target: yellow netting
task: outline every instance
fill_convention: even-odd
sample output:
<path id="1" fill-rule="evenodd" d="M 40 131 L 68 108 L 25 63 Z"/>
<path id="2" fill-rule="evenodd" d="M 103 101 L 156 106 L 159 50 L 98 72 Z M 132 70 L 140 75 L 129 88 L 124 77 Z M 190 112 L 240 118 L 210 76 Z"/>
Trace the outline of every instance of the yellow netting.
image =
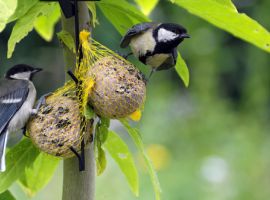
<path id="1" fill-rule="evenodd" d="M 80 95 L 81 112 L 83 113 L 86 106 L 89 101 L 88 97 L 95 83 L 95 79 L 94 75 L 89 76 L 89 69 L 92 67 L 102 59 L 101 63 L 107 58 L 111 61 L 110 65 L 114 65 L 118 67 L 121 65 L 125 65 L 125 67 L 129 67 L 132 69 L 127 69 L 132 71 L 134 66 L 128 61 L 121 56 L 99 43 L 90 37 L 90 32 L 84 30 L 80 32 L 80 45 L 82 52 L 82 57 L 79 63 L 76 67 L 75 71 L 75 75 L 78 79 L 80 84 L 78 86 L 78 90 Z M 138 121 L 141 115 L 140 112 L 141 107 L 133 111 L 137 113 L 135 115 L 131 115 L 131 119 Z M 100 67 L 99 65 L 100 70 L 105 70 Z M 134 102 L 138 99 L 134 98 Z M 111 90 L 108 87 L 107 90 Z M 104 67 L 109 67 L 108 65 Z M 143 77 L 140 78 L 143 79 Z M 145 95 L 140 95 L 143 96 Z"/>
<path id="2" fill-rule="evenodd" d="M 77 86 L 73 80 L 68 81 L 65 85 L 54 92 L 53 95 L 54 97 L 61 96 L 65 96 L 70 97 L 79 101 L 80 114 L 81 122 L 81 136 L 85 135 L 86 120 L 84 116 L 86 107 L 88 102 L 88 96 L 95 83 L 95 77 L 88 76 L 88 72 L 92 65 L 100 59 L 108 56 L 112 56 L 128 64 L 129 62 L 119 55 L 101 44 L 96 41 L 90 37 L 90 32 L 84 30 L 80 32 L 80 47 L 82 51 L 82 55 L 80 61 L 78 56 L 77 59 L 77 64 L 74 73 L 75 77 L 79 80 Z"/>
<path id="3" fill-rule="evenodd" d="M 85 116 L 86 107 L 89 101 L 89 95 L 96 82 L 96 77 L 89 72 L 90 69 L 98 63 L 103 63 L 105 57 L 106 63 L 101 70 L 114 67 L 115 66 L 119 66 L 122 70 L 119 70 L 120 78 L 129 79 L 124 82 L 118 81 L 123 85 L 120 87 L 115 89 L 118 95 L 125 90 L 125 91 L 130 90 L 133 96 L 129 96 L 122 100 L 120 107 L 138 108 L 144 100 L 145 94 L 145 85 L 143 82 L 143 77 L 137 77 L 141 75 L 138 70 L 129 62 L 114 52 L 92 39 L 90 39 L 90 33 L 87 31 L 81 31 L 80 36 L 81 58 L 77 58 L 77 64 L 74 71 L 74 74 L 78 81 L 77 85 L 73 80 L 68 81 L 65 85 L 54 92 L 45 100 L 48 105 L 42 106 L 38 115 L 33 121 L 36 121 L 36 125 L 32 126 L 32 131 L 41 133 L 35 133 L 41 138 L 33 139 L 35 144 L 41 149 L 51 154 L 64 157 L 70 156 L 70 152 L 66 152 L 70 146 L 74 147 L 74 145 L 79 152 L 78 146 L 79 142 L 83 139 L 86 132 L 88 122 Z M 57 102 L 64 102 L 66 101 L 70 101 L 70 105 L 64 105 L 72 112 L 67 114 L 62 115 L 57 111 L 52 113 L 53 117 L 48 113 L 43 112 L 50 106 L 55 106 L 55 110 L 62 106 Z M 117 104 L 120 99 L 109 99 L 108 104 L 105 110 L 113 109 L 121 111 Z M 62 118 L 66 121 L 69 117 L 69 123 L 61 130 L 57 128 L 57 123 L 59 120 L 53 118 Z M 131 119 L 135 120 L 139 120 L 141 115 L 140 110 L 132 110 Z M 42 124 L 42 120 L 47 117 L 51 119 L 50 124 Z M 111 90 L 110 82 L 105 82 L 105 90 Z M 80 130 L 76 137 L 72 137 L 78 129 Z M 123 75 L 122 68 L 124 65 L 125 74 Z M 47 146 L 51 143 L 55 143 L 54 146 Z M 77 116 L 76 119 L 72 119 L 72 116 Z M 105 94 L 104 97 L 111 96 Z M 140 84 L 140 87 L 135 86 Z M 53 148 L 60 148 L 56 150 Z M 80 125 L 78 128 L 78 122 Z M 37 125 L 39 129 L 36 129 Z M 104 91 L 105 93 L 109 91 Z M 138 103 L 138 98 L 140 103 Z"/>
<path id="4" fill-rule="evenodd" d="M 66 158 L 74 155 L 70 150 L 71 146 L 79 152 L 81 144 L 82 137 L 86 131 L 85 130 L 86 121 L 79 111 L 79 99 L 76 93 L 77 93 L 75 82 L 69 81 L 62 87 L 46 98 L 46 103 L 42 105 L 38 112 L 29 122 L 27 126 L 28 131 L 30 137 L 35 145 L 40 149 L 45 152 L 49 154 Z M 89 139 L 90 135 L 88 135 L 86 139 L 87 141 Z"/>
<path id="5" fill-rule="evenodd" d="M 90 37 L 90 32 L 84 30 L 80 32 L 80 46 L 82 50 L 82 57 L 80 61 L 79 65 L 76 66 L 75 72 L 75 76 L 77 77 L 81 84 L 79 89 L 81 92 L 81 101 L 82 109 L 84 109 L 88 102 L 88 95 L 90 92 L 95 83 L 95 77 L 89 77 L 88 75 L 89 70 L 99 59 L 110 56 L 115 58 L 118 60 L 120 60 L 128 65 L 131 62 L 129 62 L 125 59 L 116 53 L 96 41 Z"/>

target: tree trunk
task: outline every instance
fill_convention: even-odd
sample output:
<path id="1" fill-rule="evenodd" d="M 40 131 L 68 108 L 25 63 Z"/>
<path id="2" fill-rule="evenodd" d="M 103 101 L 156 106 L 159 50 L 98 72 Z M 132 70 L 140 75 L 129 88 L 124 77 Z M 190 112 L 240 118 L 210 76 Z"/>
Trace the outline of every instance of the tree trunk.
<path id="1" fill-rule="evenodd" d="M 78 162 L 77 156 L 72 158 L 64 160 L 64 169 L 63 176 L 64 174 L 63 183 L 63 189 L 62 200 L 94 200 L 95 188 L 95 167 L 94 146 L 92 142 L 86 146 L 85 151 L 85 171 L 80 172 Z M 79 2 L 78 5 L 79 18 L 80 26 L 80 30 L 85 29 L 90 30 L 90 17 L 89 12 L 87 6 L 84 2 Z M 66 69 L 74 70 L 76 62 L 76 58 L 73 52 L 71 52 L 68 48 L 64 47 L 64 56 Z M 62 13 L 62 29 L 70 33 L 73 37 L 75 42 L 74 18 L 66 19 Z M 69 78 L 65 71 L 67 81 Z"/>

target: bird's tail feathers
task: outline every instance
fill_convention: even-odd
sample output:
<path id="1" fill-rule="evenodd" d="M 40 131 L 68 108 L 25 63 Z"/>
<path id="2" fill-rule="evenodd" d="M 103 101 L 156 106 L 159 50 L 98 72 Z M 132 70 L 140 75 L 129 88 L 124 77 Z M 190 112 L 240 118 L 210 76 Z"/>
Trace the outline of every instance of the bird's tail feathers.
<path id="1" fill-rule="evenodd" d="M 8 137 L 8 132 L 7 130 L 3 132 L 2 133 L 0 136 L 0 172 L 4 172 L 6 169 L 5 156 L 6 148 Z"/>

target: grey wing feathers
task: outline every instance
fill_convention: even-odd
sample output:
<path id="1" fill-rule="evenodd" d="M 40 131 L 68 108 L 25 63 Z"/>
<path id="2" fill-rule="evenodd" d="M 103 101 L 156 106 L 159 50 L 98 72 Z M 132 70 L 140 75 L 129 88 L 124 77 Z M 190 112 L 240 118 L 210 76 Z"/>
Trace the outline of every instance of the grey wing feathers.
<path id="1" fill-rule="evenodd" d="M 2 134 L 6 127 L 8 123 L 14 115 L 22 105 L 27 97 L 28 93 L 28 82 L 24 80 L 0 80 L 0 134 Z"/>
<path id="2" fill-rule="evenodd" d="M 170 57 L 166 60 L 165 61 L 164 63 L 157 68 L 157 71 L 164 70 L 174 67 L 176 63 L 178 55 L 177 48 L 174 48 L 172 52 Z"/>
<path id="3" fill-rule="evenodd" d="M 129 45 L 130 41 L 132 38 L 134 36 L 143 32 L 156 25 L 156 23 L 150 22 L 147 22 L 143 23 L 137 24 L 130 28 L 126 34 L 125 34 L 121 40 L 120 47 L 123 48 L 127 47 Z"/>

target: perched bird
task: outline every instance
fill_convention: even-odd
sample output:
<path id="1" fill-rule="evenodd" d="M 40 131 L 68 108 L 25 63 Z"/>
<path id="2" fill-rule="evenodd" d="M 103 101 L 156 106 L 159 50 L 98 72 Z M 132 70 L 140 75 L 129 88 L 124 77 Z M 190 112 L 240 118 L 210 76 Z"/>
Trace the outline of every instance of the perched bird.
<path id="1" fill-rule="evenodd" d="M 123 37 L 121 41 L 120 47 L 125 48 L 130 45 L 133 54 L 137 58 L 143 63 L 152 67 L 152 73 L 157 70 L 163 70 L 168 69 L 175 66 L 177 58 L 177 46 L 186 38 L 190 37 L 187 33 L 186 29 L 180 25 L 171 23 L 161 23 L 147 22 L 145 23 L 137 24 L 130 28 L 127 32 Z"/>
<path id="2" fill-rule="evenodd" d="M 14 66 L 10 69 L 6 73 L 4 78 L 0 80 L 0 171 L 2 172 L 6 170 L 5 161 L 5 151 L 9 133 L 19 130 L 24 128 L 27 121 L 31 114 L 36 114 L 37 110 L 33 108 L 35 102 L 36 96 L 36 90 L 32 81 L 32 76 L 43 69 L 32 67 L 24 64 L 20 64 Z"/>

